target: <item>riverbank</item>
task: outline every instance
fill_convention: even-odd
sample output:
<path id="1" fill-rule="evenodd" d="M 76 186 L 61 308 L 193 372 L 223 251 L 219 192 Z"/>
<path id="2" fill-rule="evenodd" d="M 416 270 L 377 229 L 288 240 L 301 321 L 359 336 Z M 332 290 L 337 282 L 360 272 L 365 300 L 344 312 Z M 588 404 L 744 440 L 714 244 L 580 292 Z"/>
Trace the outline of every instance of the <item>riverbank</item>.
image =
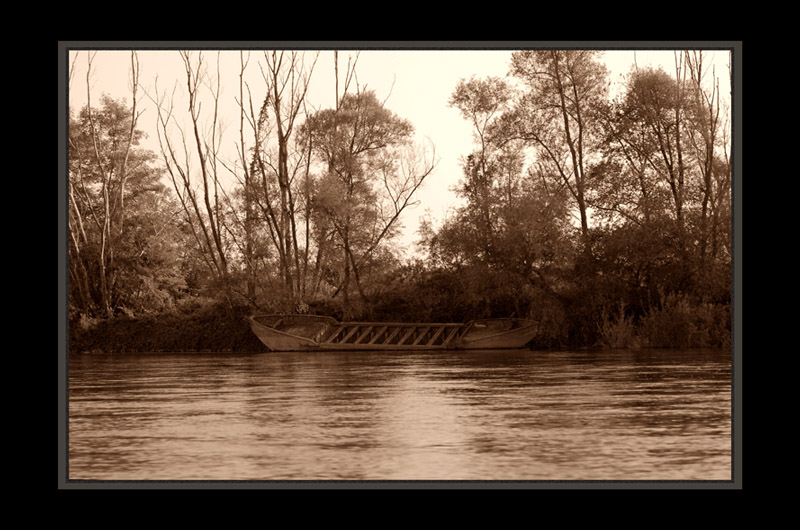
<path id="1" fill-rule="evenodd" d="M 78 353 L 167 352 L 266 352 L 266 348 L 251 331 L 247 318 L 253 310 L 248 307 L 231 308 L 217 304 L 198 306 L 191 310 L 153 315 L 107 319 L 75 318 L 69 321 L 68 351 Z M 561 340 L 552 323 L 543 317 L 541 334 L 530 346 L 536 349 L 585 348 L 639 349 L 654 348 L 730 348 L 729 310 L 725 307 L 705 306 L 690 306 L 685 303 L 679 303 L 651 313 L 634 325 L 632 318 L 622 315 L 603 315 L 599 342 L 591 344 L 574 344 Z M 383 314 L 377 320 L 408 321 L 408 318 L 391 318 Z"/>
<path id="2" fill-rule="evenodd" d="M 71 352 L 84 353 L 163 352 L 266 352 L 265 346 L 253 335 L 246 317 L 248 313 L 245 309 L 233 310 L 217 307 L 206 307 L 187 313 L 172 313 L 133 318 L 120 317 L 109 320 L 76 319 L 69 322 L 69 348 Z"/>

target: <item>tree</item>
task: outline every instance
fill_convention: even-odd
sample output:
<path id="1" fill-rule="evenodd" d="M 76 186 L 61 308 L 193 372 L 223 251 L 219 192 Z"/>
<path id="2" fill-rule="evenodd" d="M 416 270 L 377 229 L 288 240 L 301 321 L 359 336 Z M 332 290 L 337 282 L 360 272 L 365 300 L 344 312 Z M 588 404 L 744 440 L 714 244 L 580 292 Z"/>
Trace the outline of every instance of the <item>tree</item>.
<path id="1" fill-rule="evenodd" d="M 433 266 L 443 271 L 454 272 L 461 279 L 458 283 L 463 290 L 460 294 L 471 308 L 472 317 L 507 314 L 512 310 L 519 315 L 528 312 L 532 289 L 552 290 L 551 284 L 558 274 L 557 268 L 566 261 L 569 250 L 569 229 L 567 203 L 562 187 L 551 187 L 540 165 L 526 166 L 527 160 L 524 142 L 510 134 L 505 122 L 513 101 L 513 93 L 507 81 L 494 77 L 479 79 L 473 78 L 458 83 L 450 99 L 450 105 L 456 107 L 473 127 L 476 149 L 462 160 L 463 176 L 456 191 L 466 201 L 436 229 L 425 223 L 421 232 L 422 240 Z"/>
<path id="2" fill-rule="evenodd" d="M 304 63 L 304 54 L 295 52 L 269 51 L 263 53 L 264 63 L 261 68 L 265 92 L 261 105 L 255 110 L 249 85 L 247 102 L 245 102 L 243 76 L 246 64 L 243 59 L 240 80 L 240 159 L 244 176 L 241 180 L 244 188 L 248 246 L 245 254 L 247 263 L 253 267 L 252 233 L 256 207 L 277 257 L 285 303 L 291 309 L 303 304 L 308 282 L 311 211 L 310 206 L 311 178 L 309 173 L 310 144 L 304 139 L 298 140 L 294 133 L 306 107 L 305 99 L 318 54 L 314 55 L 311 66 L 307 68 Z M 246 119 L 252 136 L 252 147 L 248 149 L 244 132 Z M 299 226 L 305 220 L 305 228 Z"/>
<path id="3" fill-rule="evenodd" d="M 690 147 L 700 177 L 699 188 L 701 206 L 698 233 L 701 268 L 705 265 L 708 258 L 715 260 L 730 237 L 725 221 L 730 218 L 730 196 L 731 174 L 728 147 L 726 111 L 721 103 L 719 78 L 713 70 L 710 86 L 707 86 L 706 71 L 702 51 L 684 51 L 684 61 L 690 77 L 687 110 L 688 123 L 687 132 Z"/>
<path id="4" fill-rule="evenodd" d="M 106 316 L 112 316 L 115 308 L 116 243 L 124 233 L 126 184 L 129 178 L 132 148 L 137 144 L 141 133 L 136 130 L 138 116 L 136 108 L 138 81 L 138 61 L 135 53 L 131 53 L 131 83 L 133 102 L 130 109 L 106 97 L 102 99 L 103 109 L 99 112 L 93 108 L 90 82 L 94 53 L 88 52 L 86 82 L 87 104 L 78 117 L 70 120 L 70 174 L 69 183 L 70 213 L 69 217 L 71 262 L 70 273 L 75 286 L 75 297 L 83 311 L 90 312 L 96 308 Z M 99 293 L 93 293 L 93 280 L 99 287 Z"/>
<path id="5" fill-rule="evenodd" d="M 627 95 L 627 103 L 633 118 L 641 123 L 644 134 L 639 141 L 640 149 L 661 180 L 668 184 L 672 199 L 674 216 L 680 230 L 684 229 L 685 221 L 684 204 L 686 199 L 687 175 L 687 160 L 685 154 L 685 137 L 683 132 L 685 124 L 685 94 L 682 84 L 671 77 L 661 69 L 646 69 L 634 72 L 630 80 Z"/>
<path id="6" fill-rule="evenodd" d="M 557 176 L 569 191 L 577 206 L 580 219 L 580 230 L 588 250 L 589 222 L 587 195 L 591 182 L 591 164 L 597 162 L 597 113 L 604 103 L 607 95 L 606 68 L 598 61 L 600 52 L 589 50 L 526 50 L 512 53 L 511 73 L 523 83 L 525 89 L 515 108 L 505 119 L 509 135 L 525 140 L 535 148 L 537 161 L 547 166 L 546 173 Z"/>
<path id="7" fill-rule="evenodd" d="M 75 115 L 70 114 L 69 131 L 69 241 L 70 305 L 83 314 L 110 317 L 119 311 L 145 312 L 170 307 L 184 286 L 175 256 L 181 249 L 167 234 L 177 229 L 173 221 L 176 208 L 161 181 L 162 173 L 156 167 L 155 153 L 139 148 L 143 134 L 137 127 L 137 110 L 138 62 L 135 53 L 131 55 L 131 83 L 133 98 L 131 106 L 103 95 L 98 108 L 94 107 L 91 91 L 88 87 L 94 54 L 89 53 L 87 75 L 87 105 Z"/>
<path id="8" fill-rule="evenodd" d="M 329 221 L 341 246 L 342 258 L 342 273 L 340 289 L 343 294 L 345 311 L 350 312 L 350 285 L 353 280 L 363 301 L 367 298 L 361 276 L 362 269 L 383 242 L 391 238 L 403 210 L 411 204 L 413 195 L 434 167 L 434 162 L 419 151 L 412 148 L 410 141 L 413 130 L 411 124 L 385 108 L 372 91 L 360 91 L 356 93 L 344 93 L 337 108 L 322 110 L 310 115 L 304 127 L 314 153 L 323 166 L 323 172 L 318 185 L 315 206 Z"/>
<path id="9" fill-rule="evenodd" d="M 717 241 L 724 240 L 723 218 L 730 185 L 730 173 L 726 161 L 726 130 L 719 98 L 718 79 L 709 85 L 703 80 L 703 55 L 686 51 L 675 55 L 675 78 L 660 68 L 632 69 L 624 93 L 607 107 L 603 122 L 607 140 L 602 164 L 596 165 L 593 205 L 607 225 L 598 240 L 597 255 L 604 273 L 621 279 L 628 287 L 629 299 L 639 312 L 660 305 L 666 297 L 675 293 L 694 294 L 700 298 L 722 290 L 726 257 L 717 261 Z M 716 300 L 725 298 L 714 294 Z"/>
<path id="10" fill-rule="evenodd" d="M 180 56 L 182 60 L 186 77 L 186 99 L 190 131 L 186 132 L 175 114 L 174 99 L 167 100 L 165 94 L 157 94 L 157 132 L 163 161 L 182 209 L 183 215 L 196 245 L 196 249 L 212 276 L 220 286 L 229 307 L 233 306 L 233 285 L 231 275 L 231 244 L 229 240 L 226 215 L 230 202 L 221 181 L 220 152 L 222 131 L 219 122 L 219 105 L 220 81 L 219 70 L 215 74 L 209 74 L 203 53 L 197 54 L 196 58 L 188 51 L 180 51 Z M 211 107 L 210 117 L 202 114 L 202 102 L 206 96 Z M 204 129 L 203 125 L 206 116 L 210 120 Z M 207 95 L 202 91 L 203 86 L 209 90 Z M 180 140 L 174 139 L 176 133 Z"/>
<path id="11" fill-rule="evenodd" d="M 471 208 L 461 213 L 469 218 L 468 225 L 475 229 L 474 240 L 479 243 L 480 251 L 485 257 L 493 253 L 492 248 L 497 229 L 496 208 L 498 187 L 504 186 L 500 179 L 505 177 L 507 189 L 514 187 L 521 169 L 521 153 L 518 145 L 509 142 L 505 137 L 494 134 L 498 118 L 508 107 L 512 93 L 506 82 L 493 76 L 482 80 L 474 78 L 459 81 L 449 101 L 449 105 L 459 109 L 463 117 L 472 124 L 477 149 L 463 161 L 464 177 L 460 184 L 459 193 L 468 200 Z"/>
<path id="12" fill-rule="evenodd" d="M 605 193 L 598 203 L 625 216 L 627 220 L 645 225 L 660 221 L 659 217 L 667 216 L 672 222 L 673 243 L 686 276 L 705 268 L 709 255 L 716 256 L 725 231 L 723 220 L 731 212 L 726 206 L 730 196 L 730 167 L 727 160 L 726 129 L 719 98 L 718 78 L 712 81 L 709 89 L 705 85 L 702 54 L 686 52 L 675 54 L 675 78 L 660 68 L 632 69 L 626 89 L 620 101 L 612 105 L 606 123 L 609 141 L 608 160 L 614 160 L 621 178 L 605 178 Z"/>

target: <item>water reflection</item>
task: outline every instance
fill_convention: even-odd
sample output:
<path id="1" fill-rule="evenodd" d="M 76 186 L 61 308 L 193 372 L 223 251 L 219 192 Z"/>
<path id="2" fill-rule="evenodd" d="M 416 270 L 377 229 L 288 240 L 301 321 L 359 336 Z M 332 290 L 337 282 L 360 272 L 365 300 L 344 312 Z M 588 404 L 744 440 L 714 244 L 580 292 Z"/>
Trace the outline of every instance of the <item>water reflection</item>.
<path id="1" fill-rule="evenodd" d="M 490 352 L 331 352 L 314 354 L 74 355 L 69 363 L 69 479 L 260 480 L 731 480 L 731 375 L 729 355 L 724 352 L 560 352 L 494 351 Z"/>

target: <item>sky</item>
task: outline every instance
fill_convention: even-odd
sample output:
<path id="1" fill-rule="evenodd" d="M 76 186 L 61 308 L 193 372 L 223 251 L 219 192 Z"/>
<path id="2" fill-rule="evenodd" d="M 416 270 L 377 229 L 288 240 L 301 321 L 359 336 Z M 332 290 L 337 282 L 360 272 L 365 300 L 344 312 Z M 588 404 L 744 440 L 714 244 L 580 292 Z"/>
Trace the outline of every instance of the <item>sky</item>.
<path id="1" fill-rule="evenodd" d="M 512 50 L 431 50 L 359 50 L 356 70 L 359 87 L 374 91 L 390 110 L 414 125 L 417 143 L 433 143 L 438 164 L 417 194 L 418 206 L 405 210 L 401 219 L 404 227 L 402 241 L 408 254 L 412 254 L 421 217 L 428 214 L 434 221 L 443 219 L 459 201 L 452 189 L 461 177 L 460 158 L 470 153 L 473 146 L 472 128 L 456 109 L 449 107 L 448 100 L 460 79 L 491 76 L 506 77 Z M 172 90 L 176 83 L 179 91 L 185 91 L 185 69 L 177 50 L 137 50 L 140 67 L 140 88 L 137 107 L 141 112 L 138 125 L 149 137 L 142 146 L 158 152 L 155 105 L 145 94 L 152 96 Z M 93 105 L 97 104 L 102 93 L 131 102 L 129 86 L 130 50 L 99 50 L 93 61 L 89 83 Z M 220 56 L 221 100 L 223 104 L 220 116 L 226 126 L 222 144 L 233 151 L 239 136 L 237 96 L 240 66 L 239 50 L 224 50 Z M 674 55 L 672 50 L 604 50 L 604 58 L 612 85 L 620 82 L 635 62 L 640 67 L 661 65 L 668 73 L 674 73 Z M 317 109 L 333 107 L 335 98 L 333 50 L 323 50 L 317 58 L 307 101 Z M 69 106 L 76 110 L 86 105 L 87 85 L 87 51 L 70 50 L 69 64 L 74 65 L 69 86 Z M 261 50 L 250 50 L 251 63 L 247 70 L 248 81 L 258 99 L 263 82 L 254 61 L 263 57 Z M 727 79 L 728 51 L 704 51 L 717 67 L 717 75 Z M 341 50 L 339 54 L 340 87 L 349 56 L 355 58 L 356 50 Z M 209 65 L 217 66 L 217 50 L 205 49 L 203 53 Z M 184 115 L 186 107 L 177 107 Z M 306 52 L 307 62 L 313 52 Z"/>

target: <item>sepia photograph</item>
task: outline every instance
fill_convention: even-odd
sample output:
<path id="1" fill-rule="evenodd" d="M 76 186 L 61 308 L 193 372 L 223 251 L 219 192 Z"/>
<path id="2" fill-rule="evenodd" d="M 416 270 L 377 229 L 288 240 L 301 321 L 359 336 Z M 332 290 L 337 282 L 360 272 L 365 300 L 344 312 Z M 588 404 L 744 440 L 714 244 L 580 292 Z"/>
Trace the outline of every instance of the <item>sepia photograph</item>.
<path id="1" fill-rule="evenodd" d="M 536 489 L 741 489 L 740 346 L 740 212 L 735 205 L 741 185 L 741 41 L 567 42 L 151 42 L 59 41 L 59 489 L 163 488 L 341 489 L 345 488 Z"/>

